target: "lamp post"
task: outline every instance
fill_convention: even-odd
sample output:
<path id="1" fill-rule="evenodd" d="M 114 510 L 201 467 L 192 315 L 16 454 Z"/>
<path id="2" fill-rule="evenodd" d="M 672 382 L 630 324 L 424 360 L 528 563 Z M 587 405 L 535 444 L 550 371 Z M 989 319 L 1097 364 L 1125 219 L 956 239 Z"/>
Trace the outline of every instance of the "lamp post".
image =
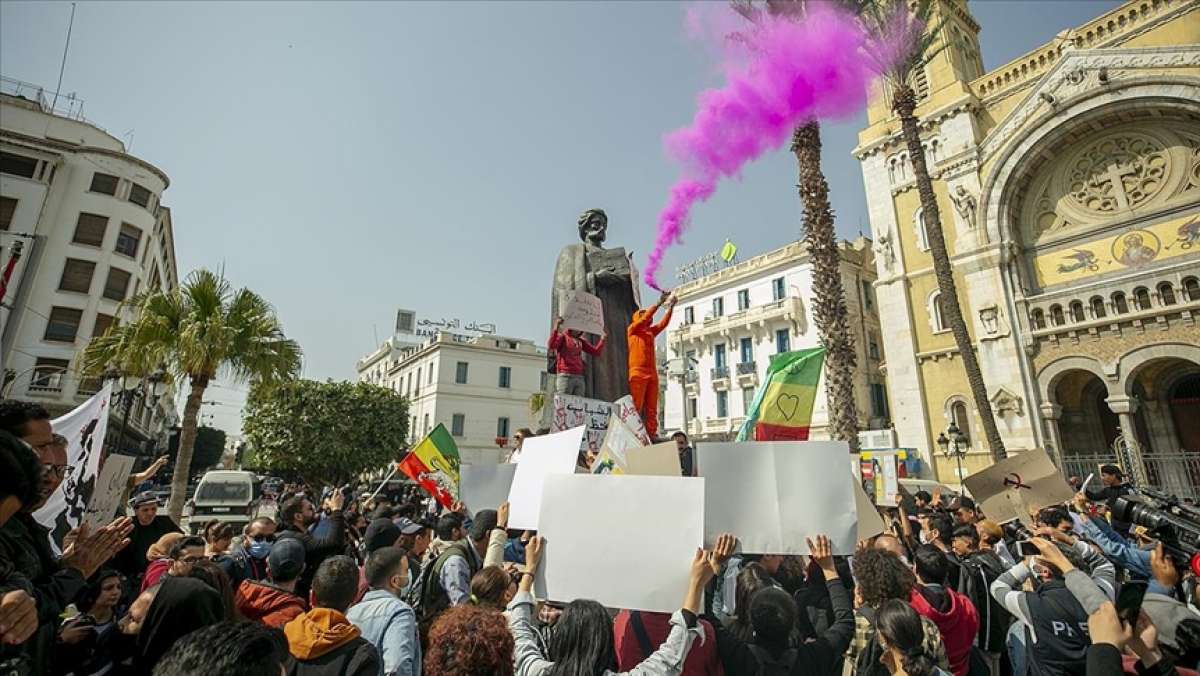
<path id="1" fill-rule="evenodd" d="M 122 420 L 115 451 L 121 452 L 128 429 L 128 420 L 134 400 L 140 398 L 147 400 L 150 406 L 154 406 L 158 400 L 165 392 L 167 386 L 165 369 L 160 367 L 145 378 L 132 374 L 124 374 L 114 366 L 110 366 L 102 375 L 104 380 L 113 383 L 113 391 L 119 398 L 119 404 L 123 407 Z"/>
<path id="2" fill-rule="evenodd" d="M 953 457 L 956 461 L 957 469 L 957 475 L 959 479 L 959 492 L 962 493 L 963 487 L 962 459 L 966 454 L 969 448 L 968 439 L 953 420 L 949 426 L 937 439 L 937 443 L 946 459 Z"/>

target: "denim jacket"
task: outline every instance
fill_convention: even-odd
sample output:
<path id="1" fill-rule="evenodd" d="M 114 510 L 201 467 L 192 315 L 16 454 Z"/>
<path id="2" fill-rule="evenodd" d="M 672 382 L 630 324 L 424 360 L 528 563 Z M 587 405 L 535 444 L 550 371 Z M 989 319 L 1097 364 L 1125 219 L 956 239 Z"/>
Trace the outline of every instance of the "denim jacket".
<path id="1" fill-rule="evenodd" d="M 376 647 L 382 659 L 385 676 L 419 676 L 421 672 L 421 647 L 418 639 L 416 617 L 411 607 L 387 590 L 371 589 L 364 596 L 360 602 L 349 609 L 345 616 L 361 631 L 362 638 Z"/>

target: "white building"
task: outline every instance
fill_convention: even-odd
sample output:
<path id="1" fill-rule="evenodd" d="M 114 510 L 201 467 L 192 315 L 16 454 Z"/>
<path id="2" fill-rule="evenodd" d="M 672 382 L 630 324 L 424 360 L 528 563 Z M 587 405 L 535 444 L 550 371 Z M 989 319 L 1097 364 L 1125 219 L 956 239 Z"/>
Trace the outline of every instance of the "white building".
<path id="1" fill-rule="evenodd" d="M 812 267 L 802 242 L 795 242 L 680 285 L 676 290 L 679 300 L 666 334 L 669 357 L 686 357 L 694 366 L 686 375 L 688 432 L 696 440 L 731 440 L 745 420 L 745 414 L 765 376 L 771 355 L 819 346 L 818 335 L 810 307 L 812 292 Z M 886 429 L 888 422 L 887 400 L 882 367 L 883 353 L 877 312 L 872 286 L 876 276 L 870 240 L 861 239 L 841 243 L 842 275 L 858 357 L 857 405 L 861 429 Z M 670 377 L 665 391 L 664 425 L 667 430 L 682 429 L 685 396 L 679 377 Z M 829 438 L 826 396 L 817 396 L 813 411 L 811 439 Z"/>
<path id="2" fill-rule="evenodd" d="M 3 396 L 38 401 L 55 416 L 74 407 L 96 391 L 100 382 L 78 378 L 78 354 L 93 336 L 102 334 L 112 323 L 130 319 L 120 303 L 144 288 L 175 288 L 178 283 L 170 209 L 161 205 L 161 195 L 170 182 L 164 172 L 148 162 L 129 154 L 121 141 L 78 115 L 79 100 L 60 97 L 57 109 L 51 101 L 55 94 L 25 83 L 4 79 L 0 88 L 0 272 L 16 258 L 0 307 L 0 374 Z M 150 410 L 140 399 L 131 410 L 126 449 L 141 448 L 149 438 L 165 444 L 164 431 L 177 419 L 171 389 Z M 121 426 L 115 409 L 110 442 Z"/>

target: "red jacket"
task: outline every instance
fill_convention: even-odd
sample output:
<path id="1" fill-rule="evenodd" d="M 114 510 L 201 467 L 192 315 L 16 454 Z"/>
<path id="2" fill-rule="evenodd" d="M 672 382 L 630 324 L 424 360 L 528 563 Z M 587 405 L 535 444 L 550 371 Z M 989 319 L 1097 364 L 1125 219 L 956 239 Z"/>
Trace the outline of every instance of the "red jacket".
<path id="1" fill-rule="evenodd" d="M 150 562 L 145 571 L 139 592 L 145 591 L 156 584 L 169 570 L 174 560 L 167 558 L 162 558 Z"/>
<path id="2" fill-rule="evenodd" d="M 245 580 L 237 589 L 235 604 L 238 610 L 247 620 L 259 622 L 273 628 L 281 628 L 290 621 L 306 611 L 306 605 L 303 599 L 295 594 L 273 586 L 268 583 Z"/>
<path id="3" fill-rule="evenodd" d="M 970 654 L 979 626 L 978 611 L 966 596 L 944 587 L 939 586 L 934 588 L 919 585 L 910 593 L 910 604 L 918 613 L 934 622 L 940 631 L 948 660 L 954 676 L 967 676 L 970 664 Z"/>
<path id="4" fill-rule="evenodd" d="M 623 673 L 631 670 L 652 653 L 665 641 L 670 632 L 670 614 L 622 609 L 615 618 L 614 633 L 618 671 Z M 706 640 L 694 642 L 684 661 L 682 676 L 724 676 L 724 670 L 717 651 L 714 631 L 707 620 L 699 619 L 699 624 L 703 629 Z M 650 647 L 650 652 L 644 652 L 634 629 L 632 612 L 638 613 Z"/>
<path id="5" fill-rule="evenodd" d="M 594 345 L 583 339 L 574 337 L 565 331 L 561 332 L 555 331 L 550 337 L 548 347 L 556 353 L 556 373 L 567 375 L 583 375 L 584 371 L 582 351 L 592 355 L 598 355 L 603 349 L 605 342 L 603 338 Z"/>

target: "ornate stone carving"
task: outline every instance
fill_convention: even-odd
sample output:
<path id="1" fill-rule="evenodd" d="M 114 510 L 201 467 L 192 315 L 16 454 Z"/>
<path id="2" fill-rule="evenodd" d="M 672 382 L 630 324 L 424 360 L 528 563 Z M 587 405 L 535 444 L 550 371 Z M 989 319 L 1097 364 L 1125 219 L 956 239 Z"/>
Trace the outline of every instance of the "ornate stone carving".
<path id="1" fill-rule="evenodd" d="M 1003 417 L 1011 415 L 1019 416 L 1023 415 L 1023 403 L 1022 398 L 1014 394 L 1004 387 L 1000 387 L 989 399 L 992 405 L 993 411 Z"/>
<path id="2" fill-rule="evenodd" d="M 1120 135 L 1104 138 L 1086 147 L 1074 156 L 1068 164 L 1067 174 L 1069 197 L 1080 207 L 1103 217 L 1117 211 L 1138 207 L 1155 196 L 1164 186 L 1170 166 L 1168 154 L 1161 142 L 1149 136 L 1132 132 L 1126 132 Z"/>
<path id="3" fill-rule="evenodd" d="M 968 192 L 964 186 L 960 185 L 955 188 L 955 192 L 949 196 L 957 213 L 962 219 L 967 228 L 974 229 L 976 221 L 977 203 L 976 197 Z"/>
<path id="4" fill-rule="evenodd" d="M 885 270 L 890 273 L 893 269 L 895 262 L 895 255 L 892 238 L 890 232 L 885 232 L 879 236 L 873 246 L 873 250 L 882 262 Z"/>
<path id="5" fill-rule="evenodd" d="M 986 335 L 996 335 L 999 331 L 999 318 L 998 320 L 999 311 L 997 307 L 993 305 L 979 310 L 980 321 Z"/>

